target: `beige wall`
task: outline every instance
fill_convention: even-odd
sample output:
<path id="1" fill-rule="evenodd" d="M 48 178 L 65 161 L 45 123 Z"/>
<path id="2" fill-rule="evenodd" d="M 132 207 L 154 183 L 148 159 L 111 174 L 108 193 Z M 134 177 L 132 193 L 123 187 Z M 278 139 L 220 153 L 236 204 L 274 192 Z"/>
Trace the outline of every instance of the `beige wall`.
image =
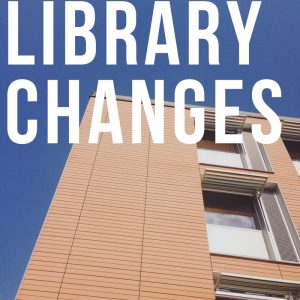
<path id="1" fill-rule="evenodd" d="M 209 254 L 202 196 L 200 174 L 207 166 L 197 164 L 196 145 L 185 145 L 177 141 L 174 132 L 174 108 L 165 106 L 165 144 L 161 145 L 153 144 L 143 115 L 142 145 L 131 145 L 131 102 L 118 101 L 124 141 L 123 145 L 112 145 L 110 134 L 103 134 L 98 145 L 87 144 L 94 98 L 90 102 L 81 127 L 81 135 L 83 139 L 79 145 L 73 146 L 48 214 L 17 296 L 17 300 L 52 299 L 183 299 L 215 299 L 212 275 L 212 271 L 217 271 L 296 280 L 300 280 L 300 266 L 257 260 Z M 265 147 L 275 173 L 265 173 L 271 182 L 278 182 L 298 231 L 300 231 L 300 208 L 298 196 L 300 195 L 300 180 L 289 158 L 282 141 Z M 192 120 L 188 118 L 187 129 L 193 130 Z M 247 118 L 247 122 L 255 122 L 260 119 Z"/>
<path id="2" fill-rule="evenodd" d="M 90 145 L 85 142 L 73 147 L 33 254 L 21 285 L 17 299 L 155 299 L 214 299 L 212 272 L 207 240 L 203 204 L 201 200 L 201 185 L 195 145 L 185 145 L 178 142 L 174 134 L 174 109 L 166 106 L 166 143 L 162 145 L 153 144 L 143 116 L 143 141 L 141 145 L 131 145 L 131 102 L 120 101 L 118 104 L 122 126 L 124 145 L 113 145 L 109 134 L 104 133 L 98 145 Z M 88 135 L 92 106 L 91 100 L 81 128 L 84 138 Z M 191 119 L 186 127 L 192 131 L 193 125 Z"/>

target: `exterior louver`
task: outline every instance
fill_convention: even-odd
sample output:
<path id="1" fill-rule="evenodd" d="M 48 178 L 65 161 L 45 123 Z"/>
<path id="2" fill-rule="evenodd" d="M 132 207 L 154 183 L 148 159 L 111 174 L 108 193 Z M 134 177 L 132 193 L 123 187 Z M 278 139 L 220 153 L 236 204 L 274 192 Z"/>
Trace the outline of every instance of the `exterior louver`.
<path id="1" fill-rule="evenodd" d="M 299 262 L 288 230 L 284 220 L 282 216 L 278 202 L 276 197 L 274 193 L 268 191 L 262 193 L 261 199 L 264 206 L 277 246 L 281 259 L 284 261 Z"/>
<path id="2" fill-rule="evenodd" d="M 267 181 L 267 177 L 263 176 L 249 175 L 251 174 L 236 172 L 229 172 L 211 169 L 206 169 L 203 175 L 203 179 L 202 186 L 203 184 L 203 189 L 207 190 L 220 191 L 228 193 L 242 194 L 245 195 L 255 195 L 257 191 L 262 191 Z"/>
<path id="3" fill-rule="evenodd" d="M 269 294 L 270 293 L 277 296 L 298 295 L 300 292 L 300 281 L 293 281 L 276 279 L 272 279 L 264 277 L 258 277 L 246 276 L 241 274 L 221 273 L 217 272 L 213 272 L 213 276 L 216 290 L 220 289 L 221 290 L 233 290 L 241 292 L 245 292 Z"/>
<path id="4" fill-rule="evenodd" d="M 227 116 L 226 119 L 226 132 L 229 133 L 236 133 L 243 130 L 246 119 L 246 116 Z M 205 112 L 205 130 L 215 131 L 215 111 L 207 110 Z"/>
<path id="5" fill-rule="evenodd" d="M 300 123 L 298 122 L 288 121 L 284 121 L 282 125 L 282 133 L 281 135 L 283 139 L 287 140 L 296 141 L 300 141 Z"/>

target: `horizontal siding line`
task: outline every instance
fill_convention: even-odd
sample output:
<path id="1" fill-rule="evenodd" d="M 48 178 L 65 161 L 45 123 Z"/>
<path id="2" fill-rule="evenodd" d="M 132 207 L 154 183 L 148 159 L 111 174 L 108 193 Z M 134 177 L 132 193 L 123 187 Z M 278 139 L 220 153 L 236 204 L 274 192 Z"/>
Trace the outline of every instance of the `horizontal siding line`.
<path id="1" fill-rule="evenodd" d="M 175 295 L 182 296 L 189 298 L 197 298 L 198 300 L 199 295 L 194 295 L 194 296 L 183 294 L 185 295 L 183 295 L 180 293 L 174 293 L 176 292 L 172 293 L 155 291 L 152 290 L 151 293 L 158 294 L 168 295 L 172 296 Z M 214 293 L 210 292 L 209 294 L 208 292 L 207 293 L 209 296 L 213 297 L 215 296 Z M 141 287 L 141 291 L 147 292 L 145 291 L 149 292 L 149 290 L 142 289 L 142 285 Z M 212 290 L 208 289 L 206 289 L 210 291 Z M 211 299 L 210 297 L 209 299 Z"/>
<path id="2" fill-rule="evenodd" d="M 60 292 L 58 298 L 56 299 L 61 300 L 82 300 L 81 294 L 75 294 L 64 292 Z M 135 300 L 138 298 L 127 298 L 129 297 L 123 298 L 125 297 L 121 295 L 119 295 L 123 297 L 122 298 L 118 297 L 117 298 L 113 296 L 110 297 L 110 295 L 106 295 L 104 299 L 102 296 L 102 299 L 117 300 Z M 94 299 L 99 299 L 99 296 L 85 295 L 84 294 L 85 298 L 83 299 L 89 299 L 93 298 Z M 74 296 L 78 296 L 81 298 L 74 298 Z M 67 297 L 70 296 L 71 298 Z"/>

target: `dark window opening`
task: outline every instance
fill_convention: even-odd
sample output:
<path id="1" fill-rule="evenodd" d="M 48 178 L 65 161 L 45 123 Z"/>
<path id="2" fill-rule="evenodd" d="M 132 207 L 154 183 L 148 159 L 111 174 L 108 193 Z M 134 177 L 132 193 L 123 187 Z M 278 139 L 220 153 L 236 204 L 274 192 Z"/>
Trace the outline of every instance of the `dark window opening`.
<path id="1" fill-rule="evenodd" d="M 300 161 L 300 142 L 288 141 L 284 141 L 286 147 L 292 160 L 295 160 Z"/>
<path id="2" fill-rule="evenodd" d="M 206 131 L 202 140 L 197 144 L 198 148 L 207 149 L 217 151 L 229 152 L 238 154 L 239 152 L 238 146 L 235 144 L 221 144 L 215 143 L 215 133 L 211 131 Z"/>
<path id="3" fill-rule="evenodd" d="M 216 192 L 208 192 L 204 192 L 204 200 L 206 220 L 207 224 L 211 224 L 225 226 L 261 230 L 259 223 L 257 214 L 255 209 L 253 197 L 240 195 L 218 193 Z"/>

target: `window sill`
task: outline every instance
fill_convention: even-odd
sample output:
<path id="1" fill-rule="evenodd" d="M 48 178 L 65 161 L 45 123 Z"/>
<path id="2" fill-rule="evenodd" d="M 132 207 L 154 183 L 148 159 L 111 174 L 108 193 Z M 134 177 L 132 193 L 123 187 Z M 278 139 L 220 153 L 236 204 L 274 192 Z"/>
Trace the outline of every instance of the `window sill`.
<path id="1" fill-rule="evenodd" d="M 210 252 L 210 254 L 211 256 L 226 257 L 239 259 L 243 259 L 251 261 L 265 262 L 270 263 L 274 263 L 282 265 L 300 266 L 300 262 L 296 262 L 280 261 L 269 259 L 263 259 L 255 257 L 244 256 L 236 255 L 223 254 L 223 253 Z"/>
<path id="2" fill-rule="evenodd" d="M 274 171 L 259 170 L 255 169 L 243 168 L 229 166 L 225 166 L 221 165 L 211 164 L 199 162 L 198 164 L 202 166 L 215 167 L 223 168 L 228 169 L 238 170 L 242 171 L 255 172 L 269 174 L 275 174 Z M 300 178 L 300 175 L 299 176 Z"/>

